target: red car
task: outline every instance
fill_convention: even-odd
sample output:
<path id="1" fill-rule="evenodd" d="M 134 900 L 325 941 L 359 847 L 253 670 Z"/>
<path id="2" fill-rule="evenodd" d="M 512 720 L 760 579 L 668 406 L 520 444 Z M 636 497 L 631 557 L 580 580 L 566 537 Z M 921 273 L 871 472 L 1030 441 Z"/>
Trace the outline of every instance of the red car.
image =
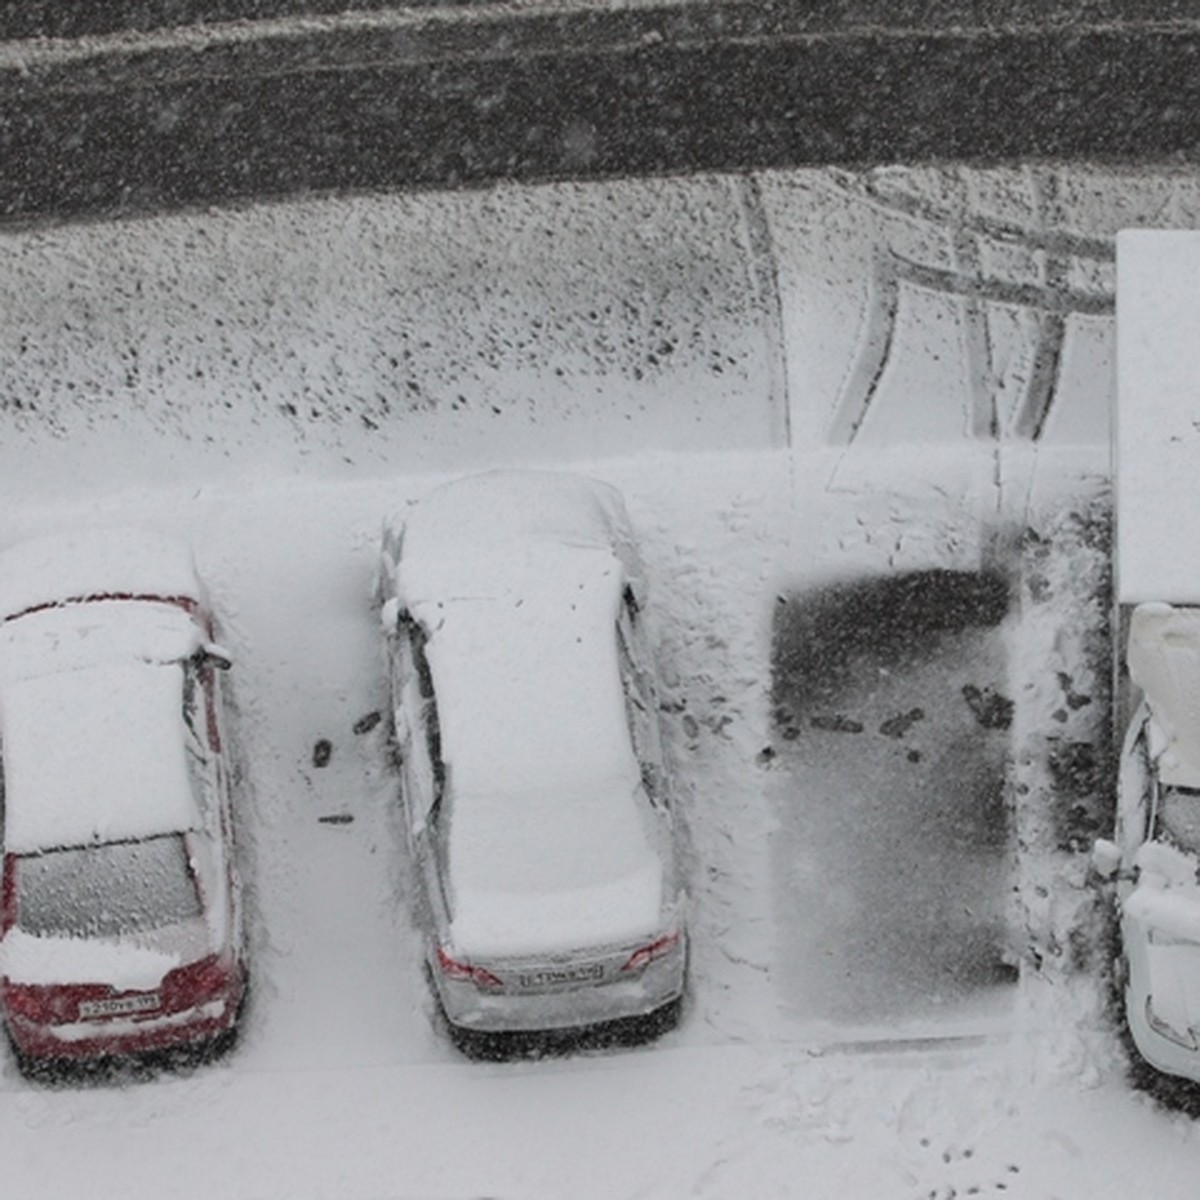
<path id="1" fill-rule="evenodd" d="M 84 1060 L 230 1040 L 247 985 L 239 884 L 234 855 L 229 765 L 221 677 L 230 660 L 215 643 L 213 619 L 188 549 L 154 534 L 110 529 L 26 542 L 0 555 L 0 841 L 4 848 L 0 898 L 0 1012 L 23 1068 L 50 1060 Z"/>

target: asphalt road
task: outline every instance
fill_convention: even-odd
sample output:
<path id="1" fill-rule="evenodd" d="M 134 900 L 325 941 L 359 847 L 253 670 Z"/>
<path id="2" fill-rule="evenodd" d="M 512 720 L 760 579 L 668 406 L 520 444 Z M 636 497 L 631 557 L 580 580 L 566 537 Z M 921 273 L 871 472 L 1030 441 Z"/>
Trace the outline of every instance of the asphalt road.
<path id="1" fill-rule="evenodd" d="M 327 191 L 470 186 L 496 182 L 881 162 L 1059 160 L 1163 163 L 1200 154 L 1200 19 L 1183 3 L 1145 5 L 1126 0 L 1049 0 L 990 6 L 959 2 L 777 4 L 762 0 L 645 4 L 616 9 L 580 3 L 513 7 L 482 4 L 407 7 L 321 0 L 130 0 L 111 6 L 6 3 L 0 15 L 0 223 L 126 213 Z"/>
<path id="2" fill-rule="evenodd" d="M 983 577 L 937 572 L 849 585 L 833 595 L 797 596 L 778 622 L 775 654 L 776 754 L 774 798 L 779 824 L 772 855 L 781 907 L 776 923 L 788 944 L 779 957 L 790 969 L 779 985 L 794 1011 L 842 1026 L 902 1028 L 913 1022 L 945 1029 L 972 1012 L 989 1011 L 1016 979 L 1014 948 L 1007 928 L 1016 856 L 1005 782 L 1012 705 L 1004 694 L 1005 644 L 999 623 L 1007 606 L 1002 583 Z"/>

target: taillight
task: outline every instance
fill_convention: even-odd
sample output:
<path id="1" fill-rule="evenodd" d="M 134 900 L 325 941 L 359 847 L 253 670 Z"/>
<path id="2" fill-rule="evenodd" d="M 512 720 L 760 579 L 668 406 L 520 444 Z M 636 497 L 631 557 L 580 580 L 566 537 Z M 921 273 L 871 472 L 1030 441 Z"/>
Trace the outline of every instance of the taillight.
<path id="1" fill-rule="evenodd" d="M 673 950 L 680 940 L 680 934 L 678 930 L 673 930 L 654 941 L 634 951 L 622 967 L 622 971 L 631 972 L 641 970 L 652 962 L 665 956 Z"/>
<path id="2" fill-rule="evenodd" d="M 16 919 L 16 880 L 17 864 L 15 855 L 9 854 L 4 856 L 2 872 L 0 876 L 0 938 L 14 926 Z"/>
<path id="3" fill-rule="evenodd" d="M 230 959 L 221 955 L 211 955 L 186 966 L 170 971 L 164 978 L 160 989 L 164 1008 L 171 1010 L 193 1007 L 207 1001 L 224 997 L 229 991 L 233 982 L 233 966 Z"/>
<path id="4" fill-rule="evenodd" d="M 88 989 L 70 985 L 47 986 L 4 983 L 3 988 L 4 1007 L 12 1014 L 40 1024 L 65 1024 L 77 1021 L 80 1001 L 89 995 Z"/>
<path id="5" fill-rule="evenodd" d="M 502 981 L 488 970 L 453 958 L 444 947 L 438 946 L 436 954 L 439 969 L 446 978 L 454 981 L 469 982 L 480 988 L 489 989 L 503 988 Z"/>

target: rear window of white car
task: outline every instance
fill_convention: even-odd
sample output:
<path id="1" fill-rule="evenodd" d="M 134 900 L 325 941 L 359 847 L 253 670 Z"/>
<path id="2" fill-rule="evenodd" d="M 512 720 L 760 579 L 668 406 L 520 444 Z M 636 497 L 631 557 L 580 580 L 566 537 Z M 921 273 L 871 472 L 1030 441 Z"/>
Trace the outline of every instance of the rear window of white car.
<path id="1" fill-rule="evenodd" d="M 202 909 L 195 879 L 189 868 L 186 840 L 180 833 L 146 839 L 48 851 L 19 857 L 17 867 L 16 923 L 23 931 L 36 936 L 113 937 L 156 929 L 201 916 Z"/>

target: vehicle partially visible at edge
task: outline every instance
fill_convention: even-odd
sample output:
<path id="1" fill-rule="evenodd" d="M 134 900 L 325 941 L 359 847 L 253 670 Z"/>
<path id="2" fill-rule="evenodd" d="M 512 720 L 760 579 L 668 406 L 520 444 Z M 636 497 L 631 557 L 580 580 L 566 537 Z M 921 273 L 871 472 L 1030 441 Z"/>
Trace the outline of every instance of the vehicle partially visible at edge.
<path id="1" fill-rule="evenodd" d="M 399 526 L 385 530 L 380 588 L 407 835 L 419 882 L 418 920 L 425 934 L 427 967 L 438 1000 L 458 1044 L 469 1049 L 472 1036 L 574 1030 L 625 1022 L 658 1033 L 676 1021 L 684 991 L 687 954 L 686 901 L 671 783 L 662 751 L 654 666 L 644 627 L 645 577 L 621 496 L 600 482 L 548 472 L 491 472 L 435 489 Z"/>
<path id="2" fill-rule="evenodd" d="M 248 982 L 240 884 L 235 856 L 230 762 L 221 677 L 230 660 L 217 643 L 214 617 L 188 548 L 154 534 L 130 530 L 91 530 L 22 543 L 0 554 L 0 841 L 3 851 L 0 927 L 0 1013 L 22 1066 L 109 1058 L 184 1046 L 217 1049 L 231 1042 Z"/>
<path id="3" fill-rule="evenodd" d="M 1116 970 L 1130 1033 L 1139 1055 L 1159 1071 L 1200 1082 L 1200 608 L 1140 604 L 1131 614 L 1127 657 L 1130 679 L 1141 694 L 1120 750 L 1115 838 L 1096 841 L 1092 861 L 1101 878 L 1114 882 L 1121 943 Z"/>

